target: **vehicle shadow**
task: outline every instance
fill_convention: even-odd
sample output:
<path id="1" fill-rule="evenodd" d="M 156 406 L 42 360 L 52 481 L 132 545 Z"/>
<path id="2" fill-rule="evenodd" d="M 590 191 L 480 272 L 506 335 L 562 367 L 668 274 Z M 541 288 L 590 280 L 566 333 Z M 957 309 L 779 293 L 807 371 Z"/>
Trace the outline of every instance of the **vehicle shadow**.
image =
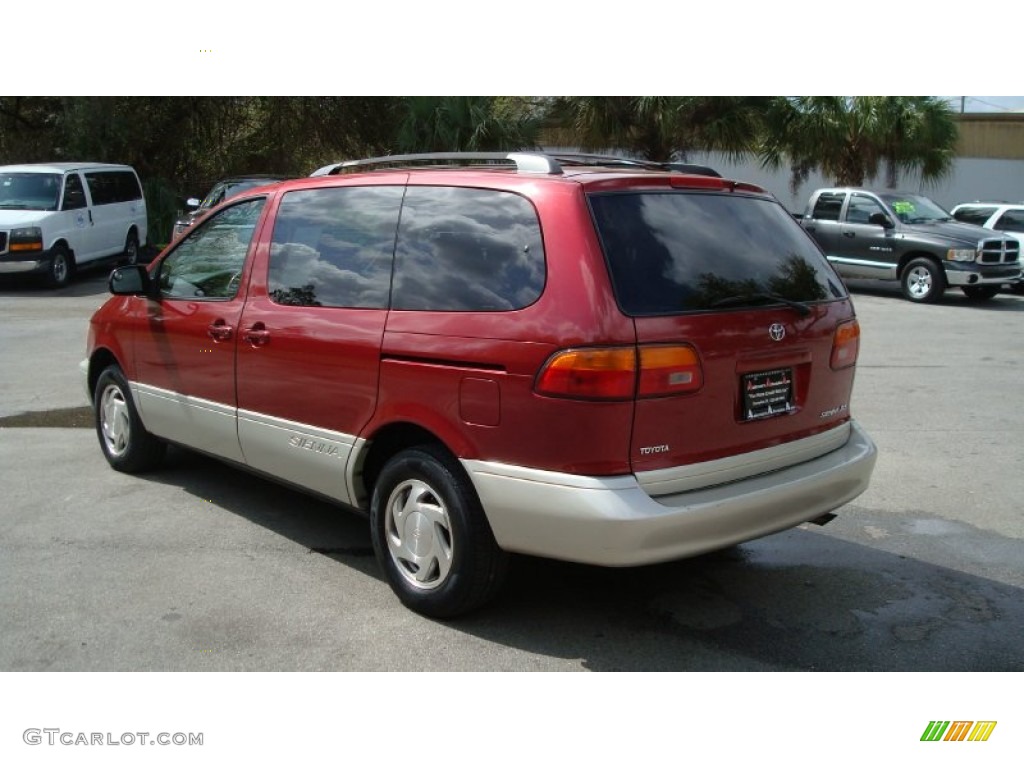
<path id="1" fill-rule="evenodd" d="M 953 288 L 946 291 L 937 306 L 961 308 L 979 311 L 1006 312 L 1024 312 L 1024 296 L 1019 296 L 1007 291 L 1001 292 L 991 299 L 983 301 L 971 300 L 958 289 Z M 855 302 L 858 295 L 863 295 L 888 298 L 908 304 L 912 303 L 903 298 L 899 286 L 893 283 L 874 280 L 847 279 L 846 284 L 853 296 Z M 925 304 L 916 306 L 934 306 Z"/>
<path id="2" fill-rule="evenodd" d="M 52 297 L 56 299 L 67 297 L 85 297 L 98 296 L 108 292 L 108 281 L 111 269 L 96 269 L 74 277 L 67 286 L 57 289 L 47 287 L 41 278 L 5 275 L 0 281 L 0 297 L 27 296 Z"/>
<path id="3" fill-rule="evenodd" d="M 1024 636 L 1024 590 L 995 580 L 846 540 L 809 525 L 702 557 L 668 564 L 628 569 L 609 569 L 521 556 L 514 558 L 507 586 L 494 603 L 467 617 L 439 624 L 453 631 L 543 657 L 570 660 L 586 670 L 666 671 L 789 670 L 928 671 L 1023 671 L 1020 638 Z M 232 468 L 175 448 L 164 470 L 145 476 L 156 482 L 171 484 L 204 499 L 217 499 L 220 507 L 341 564 L 384 582 L 372 551 L 365 517 Z M 381 622 L 430 621 L 404 613 L 398 618 L 379 617 Z M 1011 554 L 1021 547 L 1018 540 L 995 542 Z M 395 614 L 406 610 L 394 599 Z M 857 515 L 857 507 L 847 507 L 846 514 Z"/>

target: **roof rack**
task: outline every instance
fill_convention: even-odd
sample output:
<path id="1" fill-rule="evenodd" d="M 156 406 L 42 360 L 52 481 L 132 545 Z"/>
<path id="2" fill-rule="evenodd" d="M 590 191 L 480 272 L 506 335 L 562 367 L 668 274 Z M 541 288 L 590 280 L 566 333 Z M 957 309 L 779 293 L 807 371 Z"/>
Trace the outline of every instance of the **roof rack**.
<path id="1" fill-rule="evenodd" d="M 311 176 L 337 175 L 351 170 L 400 165 L 455 165 L 473 163 L 492 165 L 514 166 L 518 172 L 557 175 L 563 174 L 561 166 L 553 157 L 542 153 L 530 152 L 440 152 L 436 153 L 393 155 L 334 163 L 320 168 L 313 172 Z"/>
<path id="2" fill-rule="evenodd" d="M 637 167 L 655 170 L 664 170 L 664 164 L 654 161 L 640 160 L 616 156 L 585 153 L 569 153 L 557 152 L 548 155 L 563 165 L 582 166 L 591 166 L 595 165 L 608 166 L 622 166 Z"/>
<path id="3" fill-rule="evenodd" d="M 663 162 L 588 153 L 560 153 L 549 153 L 555 159 L 563 165 L 583 165 L 624 166 L 641 168 L 649 170 L 672 171 L 705 176 L 721 177 L 720 173 L 708 166 L 681 162 Z"/>

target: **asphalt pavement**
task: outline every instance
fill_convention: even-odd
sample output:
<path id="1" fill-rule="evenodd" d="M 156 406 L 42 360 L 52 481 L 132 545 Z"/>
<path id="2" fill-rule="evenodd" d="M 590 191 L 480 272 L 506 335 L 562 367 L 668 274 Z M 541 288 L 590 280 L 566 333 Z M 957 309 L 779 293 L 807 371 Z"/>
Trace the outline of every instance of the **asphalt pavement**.
<path id="1" fill-rule="evenodd" d="M 477 614 L 447 623 L 425 619 L 401 607 L 376 567 L 364 518 L 194 453 L 173 449 L 163 469 L 138 477 L 110 470 L 97 446 L 77 365 L 84 353 L 88 317 L 106 298 L 105 277 L 97 273 L 56 292 L 21 284 L 0 283 L 0 671 L 90 670 L 357 670 L 686 671 L 837 670 L 1024 671 L 1024 524 L 1018 500 L 1024 497 L 1024 417 L 1020 403 L 1024 353 L 1024 298 L 1008 295 L 978 305 L 951 291 L 938 306 L 912 306 L 889 287 L 851 281 L 863 335 L 852 410 L 880 447 L 872 487 L 825 527 L 805 526 L 692 560 L 636 569 L 606 569 L 518 557 L 501 598 Z"/>

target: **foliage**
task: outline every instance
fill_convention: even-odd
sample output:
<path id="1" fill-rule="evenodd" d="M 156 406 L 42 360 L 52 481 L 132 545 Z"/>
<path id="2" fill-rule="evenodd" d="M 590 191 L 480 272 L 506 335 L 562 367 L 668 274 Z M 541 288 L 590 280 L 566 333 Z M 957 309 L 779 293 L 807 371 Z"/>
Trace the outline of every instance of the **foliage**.
<path id="1" fill-rule="evenodd" d="M 951 169 L 957 129 L 945 104 L 931 97 L 745 97 L 643 96 L 538 98 L 465 96 L 416 97 L 0 97 L 0 164 L 70 160 L 118 162 L 134 165 L 144 182 L 155 240 L 161 238 L 187 197 L 202 197 L 215 181 L 228 175 L 259 172 L 302 176 L 325 164 L 348 158 L 410 152 L 530 149 L 542 144 L 580 147 L 587 151 L 615 151 L 650 160 L 684 159 L 693 151 L 721 151 L 732 157 L 757 154 L 767 167 L 789 163 L 796 186 L 814 169 L 842 184 L 860 184 L 884 170 L 890 187 L 901 173 L 920 171 L 924 178 L 937 178 Z"/>
<path id="2" fill-rule="evenodd" d="M 788 160 L 792 172 L 791 185 L 794 191 L 816 169 L 839 186 L 861 186 L 877 177 L 884 168 L 887 186 L 895 187 L 900 173 L 919 171 L 924 179 L 939 179 L 951 170 L 957 138 L 957 129 L 951 112 L 944 102 L 932 97 L 828 97 L 775 98 L 765 121 L 766 128 L 758 151 L 765 166 L 775 168 Z"/>
<path id="3" fill-rule="evenodd" d="M 735 157 L 752 151 L 759 133 L 762 115 L 768 110 L 771 99 L 767 97 L 560 97 L 553 100 L 547 115 L 548 135 L 553 143 L 578 146 L 585 151 L 623 150 L 638 158 L 664 162 L 675 159 L 687 160 L 687 153 L 697 150 L 716 150 Z"/>
<path id="4" fill-rule="evenodd" d="M 525 102 L 495 97 L 461 96 L 457 97 L 408 97 L 404 116 L 398 130 L 396 149 L 400 153 L 455 151 L 492 151 L 536 148 L 540 125 L 540 116 Z"/>

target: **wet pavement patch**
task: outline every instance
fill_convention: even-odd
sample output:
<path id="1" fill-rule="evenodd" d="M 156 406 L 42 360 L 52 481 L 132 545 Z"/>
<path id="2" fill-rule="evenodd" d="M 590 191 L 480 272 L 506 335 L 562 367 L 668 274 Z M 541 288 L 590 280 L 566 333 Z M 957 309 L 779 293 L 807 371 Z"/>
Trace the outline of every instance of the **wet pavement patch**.
<path id="1" fill-rule="evenodd" d="M 0 428 L 26 428 L 39 427 L 62 428 L 92 428 L 94 424 L 93 408 L 86 406 L 78 407 L 46 410 L 23 413 L 10 416 L 0 417 Z"/>

